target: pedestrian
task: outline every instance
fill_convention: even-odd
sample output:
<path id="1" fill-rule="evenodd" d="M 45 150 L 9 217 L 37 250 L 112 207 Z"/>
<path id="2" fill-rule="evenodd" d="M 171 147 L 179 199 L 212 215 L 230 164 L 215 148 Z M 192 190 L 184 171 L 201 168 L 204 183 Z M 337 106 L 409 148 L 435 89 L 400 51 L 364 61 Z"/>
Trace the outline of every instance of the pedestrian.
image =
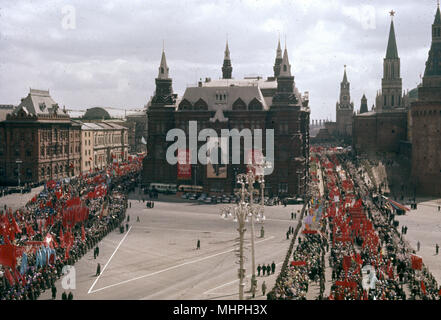
<path id="1" fill-rule="evenodd" d="M 67 300 L 73 300 L 73 296 L 72 292 L 69 292 Z"/>
<path id="2" fill-rule="evenodd" d="M 266 267 L 263 263 L 262 270 L 262 276 L 265 276 L 266 271 Z"/>
<path id="3" fill-rule="evenodd" d="M 291 220 L 295 219 L 294 218 L 294 212 L 291 212 Z"/>
<path id="4" fill-rule="evenodd" d="M 140 222 L 140 219 L 138 215 L 137 218 L 137 222 Z"/>
<path id="5" fill-rule="evenodd" d="M 129 208 L 131 208 L 131 202 L 129 202 Z"/>
<path id="6" fill-rule="evenodd" d="M 56 298 L 57 289 L 56 288 L 53 284 L 51 289 L 52 295 L 52 300 L 55 300 Z"/>
<path id="7" fill-rule="evenodd" d="M 418 240 L 417 245 L 417 251 L 421 250 L 420 249 L 420 243 Z"/>
<path id="8" fill-rule="evenodd" d="M 265 296 L 267 287 L 266 286 L 265 280 L 264 282 L 263 280 L 262 287 L 262 292 L 263 296 Z"/>
<path id="9" fill-rule="evenodd" d="M 62 296 L 62 300 L 67 300 L 67 296 L 66 292 L 63 292 L 61 298 Z"/>
<path id="10" fill-rule="evenodd" d="M 273 275 L 275 272 L 276 264 L 275 266 L 274 260 L 271 265 L 271 271 Z"/>
<path id="11" fill-rule="evenodd" d="M 200 250 L 200 239 L 198 239 L 197 242 L 197 248 L 195 249 Z"/>
<path id="12" fill-rule="evenodd" d="M 258 274 L 259 277 L 260 275 L 260 273 L 262 268 L 260 264 L 259 264 L 257 268 Z"/>
<path id="13" fill-rule="evenodd" d="M 129 224 L 127 223 L 126 223 L 126 230 L 127 232 L 129 228 Z"/>
<path id="14" fill-rule="evenodd" d="M 98 258 L 99 254 L 99 246 L 97 246 L 96 249 L 96 255 Z"/>
<path id="15" fill-rule="evenodd" d="M 99 262 L 97 265 L 96 274 L 96 276 L 99 276 L 100 275 L 101 267 Z"/>
<path id="16" fill-rule="evenodd" d="M 96 259 L 96 248 L 94 248 L 93 255 L 94 255 L 94 259 Z"/>
<path id="17" fill-rule="evenodd" d="M 288 230 L 286 234 L 286 239 L 289 240 L 289 234 L 290 234 Z"/>
<path id="18" fill-rule="evenodd" d="M 127 215 L 127 222 L 131 221 L 130 220 L 130 215 Z"/>
<path id="19" fill-rule="evenodd" d="M 261 230 L 261 238 L 264 238 L 264 228 L 262 225 Z"/>
<path id="20" fill-rule="evenodd" d="M 441 210 L 441 206 L 438 206 L 438 211 L 440 211 Z"/>
<path id="21" fill-rule="evenodd" d="M 154 208 L 154 202 L 152 200 L 152 208 Z"/>
<path id="22" fill-rule="evenodd" d="M 439 251 L 439 246 L 440 245 L 436 244 L 436 255 L 438 255 Z"/>
<path id="23" fill-rule="evenodd" d="M 269 276 L 271 272 L 271 267 L 269 263 L 266 268 L 267 270 L 267 276 Z"/>

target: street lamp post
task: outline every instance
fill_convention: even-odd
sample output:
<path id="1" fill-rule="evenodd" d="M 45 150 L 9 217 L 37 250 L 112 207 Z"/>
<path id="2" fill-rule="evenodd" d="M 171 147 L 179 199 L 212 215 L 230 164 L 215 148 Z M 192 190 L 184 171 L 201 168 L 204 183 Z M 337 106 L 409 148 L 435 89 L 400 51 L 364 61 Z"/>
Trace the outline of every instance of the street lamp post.
<path id="1" fill-rule="evenodd" d="M 235 217 L 234 218 L 239 224 L 239 229 L 238 227 L 240 244 L 239 255 L 239 265 L 240 263 L 239 276 L 240 281 L 239 290 L 239 299 L 243 300 L 243 289 L 245 285 L 244 280 L 245 271 L 243 268 L 243 244 L 245 231 L 244 226 L 245 222 L 248 222 L 248 217 L 251 217 L 251 243 L 252 265 L 252 275 L 251 284 L 253 287 L 256 276 L 255 273 L 256 269 L 255 264 L 254 225 L 254 219 L 255 217 L 257 222 L 265 220 L 264 211 L 264 174 L 263 170 L 271 165 L 267 162 L 263 162 L 262 164 L 252 166 L 248 166 L 249 171 L 245 174 L 241 174 L 237 175 L 237 183 L 241 184 L 240 195 L 240 203 L 235 207 L 226 207 L 221 209 L 221 216 L 226 218 L 234 213 Z M 261 186 L 262 197 L 261 205 L 255 205 L 253 200 L 254 190 L 254 184 L 256 180 Z M 252 169 L 254 168 L 262 170 L 262 174 L 255 174 Z M 250 203 L 245 203 L 245 195 L 249 196 Z M 248 185 L 248 190 L 244 187 Z"/>
<path id="2" fill-rule="evenodd" d="M 239 241 L 239 268 L 238 272 L 239 282 L 239 300 L 244 300 L 244 289 L 245 285 L 244 281 L 245 277 L 244 260 L 244 235 L 246 231 L 245 226 L 245 222 L 247 222 L 248 211 L 246 207 L 249 205 L 245 201 L 245 185 L 242 181 L 238 181 L 238 183 L 241 183 L 241 199 L 239 203 L 236 207 L 227 207 L 221 208 L 221 216 L 224 218 L 230 217 L 234 215 L 234 221 L 238 223 Z"/>

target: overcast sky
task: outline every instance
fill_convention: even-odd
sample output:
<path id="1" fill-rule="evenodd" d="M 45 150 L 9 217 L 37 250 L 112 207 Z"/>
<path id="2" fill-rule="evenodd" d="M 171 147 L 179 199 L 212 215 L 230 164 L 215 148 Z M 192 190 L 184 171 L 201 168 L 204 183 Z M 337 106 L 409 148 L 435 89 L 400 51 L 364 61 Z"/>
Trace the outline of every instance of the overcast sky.
<path id="1" fill-rule="evenodd" d="M 109 1 L 75 0 L 48 0 L 20 1 L 0 0 L 0 104 L 18 104 L 21 98 L 26 96 L 30 87 L 38 89 L 50 89 L 51 94 L 58 103 L 72 109 L 100 106 L 139 108 L 144 106 L 154 91 L 163 42 L 175 92 L 182 96 L 187 85 L 196 84 L 199 78 L 210 77 L 215 80 L 220 77 L 227 33 L 233 68 L 233 77 L 238 79 L 251 75 L 272 76 L 278 36 L 280 32 L 283 47 L 286 41 L 293 75 L 300 92 L 309 91 L 312 119 L 335 118 L 335 108 L 345 63 L 351 87 L 351 98 L 359 110 L 361 97 L 365 92 L 370 107 L 374 102 L 376 91 L 381 88 L 382 66 L 386 50 L 391 17 L 389 11 L 396 11 L 394 20 L 404 90 L 416 87 L 424 70 L 431 39 L 431 29 L 436 9 L 436 0 L 167 0 L 119 0 Z"/>

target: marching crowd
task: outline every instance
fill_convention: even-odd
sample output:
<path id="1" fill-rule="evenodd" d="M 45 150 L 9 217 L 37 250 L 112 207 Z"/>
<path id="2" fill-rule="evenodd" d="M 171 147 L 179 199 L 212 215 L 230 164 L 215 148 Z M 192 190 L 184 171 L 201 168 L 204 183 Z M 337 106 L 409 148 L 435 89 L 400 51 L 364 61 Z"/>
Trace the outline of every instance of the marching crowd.
<path id="1" fill-rule="evenodd" d="M 45 188 L 41 193 L 30 201 L 21 209 L 14 212 L 5 206 L 0 213 L 5 224 L 1 225 L 17 223 L 18 229 L 9 236 L 6 232 L 0 233 L 0 245 L 5 246 L 12 246 L 21 253 L 12 257 L 18 261 L 8 266 L 3 265 L 0 281 L 0 300 L 36 300 L 44 290 L 52 289 L 52 295 L 56 290 L 53 283 L 63 275 L 63 266 L 72 265 L 94 247 L 95 251 L 97 243 L 110 232 L 122 224 L 125 217 L 127 206 L 127 192 L 133 189 L 137 181 L 140 167 L 127 165 L 128 169 L 122 175 L 114 175 L 110 180 L 108 171 L 72 178 L 68 181 L 61 180 Z M 80 198 L 88 213 L 80 223 L 76 220 L 67 222 L 62 211 L 68 201 L 76 197 Z M 106 192 L 92 193 L 101 185 L 106 185 Z M 49 254 L 40 256 L 41 252 Z M 68 298 L 73 298 L 71 293 Z"/>
<path id="2" fill-rule="evenodd" d="M 321 210 L 323 205 L 327 214 L 320 217 L 320 222 L 314 233 L 308 233 L 298 239 L 299 243 L 295 249 L 289 267 L 280 274 L 281 281 L 277 281 L 275 287 L 268 295 L 268 299 L 306 299 L 310 282 L 322 280 L 319 298 L 334 300 L 404 300 L 408 299 L 427 300 L 440 300 L 441 292 L 436 281 L 425 265 L 415 265 L 412 261 L 415 252 L 403 237 L 403 232 L 398 232 L 393 210 L 382 202 L 370 197 L 374 188 L 368 184 L 347 155 L 330 153 L 324 149 L 312 151 L 311 164 L 312 178 L 311 195 L 313 200 L 308 205 L 314 210 Z M 328 265 L 333 272 L 328 296 L 324 297 L 324 271 L 325 265 L 324 254 L 329 251 Z M 323 173 L 321 182 L 318 173 L 320 169 Z"/>

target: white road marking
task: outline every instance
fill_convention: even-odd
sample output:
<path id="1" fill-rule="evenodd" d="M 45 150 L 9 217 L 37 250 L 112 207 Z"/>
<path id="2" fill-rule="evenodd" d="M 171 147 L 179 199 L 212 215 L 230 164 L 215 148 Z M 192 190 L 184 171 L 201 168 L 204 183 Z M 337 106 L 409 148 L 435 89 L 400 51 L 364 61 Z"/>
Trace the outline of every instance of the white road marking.
<path id="1" fill-rule="evenodd" d="M 216 287 L 208 290 L 203 293 L 204 294 L 211 294 L 209 293 L 216 290 L 223 287 L 234 283 L 239 281 L 239 279 L 235 279 L 237 280 L 234 280 Z M 283 263 L 284 262 L 280 262 L 275 265 L 277 266 Z M 246 278 L 249 278 L 253 275 L 249 274 L 251 275 L 246 276 Z M 221 294 L 217 292 L 213 294 L 219 294 Z M 211 293 L 212 294 L 214 293 Z"/>
<path id="2" fill-rule="evenodd" d="M 88 292 L 88 294 L 93 293 L 93 291 L 92 290 L 99 279 L 104 272 L 106 268 L 119 248 L 129 233 L 132 228 L 132 226 L 131 226 L 124 237 L 123 238 L 118 245 L 109 259 L 100 273 L 93 283 Z"/>
<path id="3" fill-rule="evenodd" d="M 189 232 L 211 233 L 218 234 L 224 234 L 233 235 L 237 233 L 235 233 L 219 232 L 203 230 L 189 229 L 168 228 L 155 227 L 141 226 L 140 226 L 135 226 L 135 229 L 141 228 L 140 229 L 166 230 L 176 231 Z"/>
<path id="4" fill-rule="evenodd" d="M 218 253 L 208 256 L 196 259 L 197 260 L 191 260 L 184 263 L 163 269 L 146 275 L 140 276 L 130 279 L 114 284 L 103 287 L 99 289 L 93 290 L 94 291 L 91 290 L 97 281 L 99 279 L 96 279 L 93 285 L 89 291 L 89 293 L 93 293 L 107 289 L 113 287 L 123 284 L 152 276 L 181 267 L 187 265 L 210 259 L 211 258 L 231 252 L 237 250 L 236 248 L 232 248 L 232 249 Z M 272 239 L 276 237 L 272 236 L 270 237 L 256 242 L 256 244 L 264 242 Z"/>

